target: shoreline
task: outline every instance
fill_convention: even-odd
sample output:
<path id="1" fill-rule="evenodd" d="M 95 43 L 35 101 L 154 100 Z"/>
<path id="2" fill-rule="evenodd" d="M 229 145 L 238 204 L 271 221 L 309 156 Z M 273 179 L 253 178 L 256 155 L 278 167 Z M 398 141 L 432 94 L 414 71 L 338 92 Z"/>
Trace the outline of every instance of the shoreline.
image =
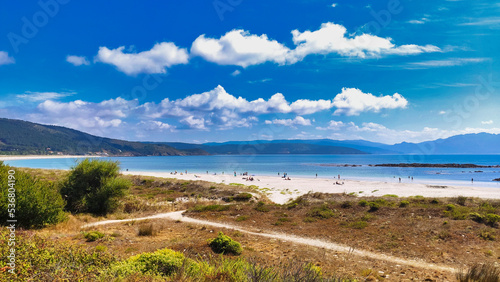
<path id="1" fill-rule="evenodd" d="M 121 174 L 171 178 L 194 181 L 199 180 L 217 183 L 228 184 L 235 183 L 249 186 L 254 185 L 258 187 L 260 191 L 268 194 L 268 198 L 272 201 L 279 204 L 283 204 L 290 200 L 309 192 L 334 193 L 355 193 L 360 196 L 371 196 L 380 197 L 389 194 L 401 197 L 418 196 L 441 198 L 445 198 L 461 196 L 470 197 L 475 197 L 487 199 L 500 199 L 500 188 L 448 185 L 436 185 L 421 183 L 395 183 L 391 182 L 362 180 L 314 178 L 294 177 L 289 181 L 277 176 L 265 176 L 259 175 L 253 176 L 254 181 L 246 181 L 243 176 L 225 175 L 197 174 L 190 173 L 181 175 L 179 173 L 175 175 L 165 172 L 122 171 Z M 334 185 L 335 181 L 343 182 L 343 185 Z"/>
<path id="2" fill-rule="evenodd" d="M 20 160 L 41 159 L 55 159 L 76 158 L 99 158 L 103 156 L 98 156 L 84 155 L 86 156 L 78 155 L 23 155 L 19 156 L 13 155 L 0 155 L 0 161 L 16 160 Z"/>

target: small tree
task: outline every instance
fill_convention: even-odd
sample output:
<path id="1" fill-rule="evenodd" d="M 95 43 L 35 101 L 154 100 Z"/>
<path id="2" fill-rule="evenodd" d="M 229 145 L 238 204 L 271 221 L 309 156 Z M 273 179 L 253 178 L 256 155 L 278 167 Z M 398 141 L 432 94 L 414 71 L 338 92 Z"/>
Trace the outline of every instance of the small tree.
<path id="1" fill-rule="evenodd" d="M 56 187 L 51 183 L 39 180 L 27 173 L 20 171 L 15 168 L 5 165 L 0 161 L 0 221 L 4 224 L 8 224 L 7 219 L 13 219 L 17 220 L 16 226 L 27 228 L 39 228 L 46 225 L 58 223 L 65 218 L 64 207 L 64 202 Z M 12 202 L 10 199 L 16 199 Z"/>
<path id="2" fill-rule="evenodd" d="M 130 185 L 128 181 L 122 178 L 118 178 L 119 172 L 119 167 L 118 162 L 85 159 L 72 168 L 67 178 L 62 182 L 61 193 L 67 202 L 67 210 L 75 213 L 82 212 L 87 212 L 95 214 L 106 214 L 113 211 L 117 208 L 119 198 L 124 196 Z"/>

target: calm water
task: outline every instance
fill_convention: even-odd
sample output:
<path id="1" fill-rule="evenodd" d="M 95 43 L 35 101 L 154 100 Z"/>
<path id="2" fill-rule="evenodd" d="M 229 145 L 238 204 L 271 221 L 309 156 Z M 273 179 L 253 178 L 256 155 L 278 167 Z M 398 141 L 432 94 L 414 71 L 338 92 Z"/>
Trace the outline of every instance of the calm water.
<path id="1" fill-rule="evenodd" d="M 474 178 L 474 185 L 483 186 L 500 187 L 500 183 L 491 181 L 496 178 L 500 178 L 500 168 L 463 169 L 443 168 L 404 168 L 370 167 L 369 164 L 393 163 L 470 163 L 480 165 L 500 165 L 500 155 L 250 155 L 242 155 L 230 156 L 224 155 L 222 156 L 180 156 L 158 157 L 121 157 L 105 158 L 121 162 L 121 170 L 167 172 L 175 171 L 182 172 L 186 170 L 191 173 L 219 173 L 233 174 L 233 172 L 247 172 L 258 175 L 275 175 L 279 173 L 287 172 L 289 176 L 315 177 L 316 173 L 323 178 L 333 178 L 340 174 L 342 178 L 349 179 L 396 181 L 400 176 L 405 183 L 409 181 L 408 176 L 414 176 L 414 182 L 434 184 L 444 184 L 471 185 L 471 178 Z M 77 159 L 40 159 L 38 160 L 20 160 L 6 161 L 9 165 L 21 167 L 59 169 L 68 169 L 76 163 Z M 320 164 L 350 164 L 363 165 L 358 167 L 346 167 L 320 166 Z"/>

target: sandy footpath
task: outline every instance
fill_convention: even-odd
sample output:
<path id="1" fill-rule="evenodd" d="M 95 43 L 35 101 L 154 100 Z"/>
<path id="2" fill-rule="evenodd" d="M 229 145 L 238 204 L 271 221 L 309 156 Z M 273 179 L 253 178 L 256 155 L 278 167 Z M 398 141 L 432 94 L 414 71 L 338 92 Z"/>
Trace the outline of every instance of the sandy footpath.
<path id="1" fill-rule="evenodd" d="M 345 185 L 333 185 L 336 180 L 320 178 L 301 178 L 293 177 L 292 180 L 285 180 L 277 176 L 254 176 L 254 181 L 246 181 L 242 176 L 226 175 L 195 174 L 173 175 L 169 173 L 153 172 L 124 171 L 123 174 L 150 176 L 181 179 L 186 180 L 202 180 L 211 182 L 228 184 L 233 183 L 237 183 L 247 185 L 254 185 L 260 188 L 269 188 L 260 190 L 269 194 L 268 197 L 273 201 L 281 204 L 285 203 L 289 200 L 306 193 L 310 191 L 314 192 L 333 193 L 356 193 L 361 196 L 382 196 L 388 194 L 393 194 L 403 197 L 421 195 L 427 197 L 452 197 L 461 196 L 500 199 L 500 188 L 473 187 L 446 185 L 430 185 L 419 183 L 398 183 L 375 181 L 340 180 Z"/>

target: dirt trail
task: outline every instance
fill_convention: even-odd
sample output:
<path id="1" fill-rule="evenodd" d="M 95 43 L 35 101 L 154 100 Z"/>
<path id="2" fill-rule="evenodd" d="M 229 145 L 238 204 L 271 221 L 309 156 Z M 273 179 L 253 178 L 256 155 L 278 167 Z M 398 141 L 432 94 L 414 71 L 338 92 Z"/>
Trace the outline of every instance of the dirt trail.
<path id="1" fill-rule="evenodd" d="M 163 213 L 151 216 L 139 218 L 119 220 L 108 220 L 92 223 L 82 226 L 84 228 L 109 224 L 125 222 L 138 221 L 152 219 L 168 219 L 176 221 L 178 220 L 183 222 L 235 230 L 247 234 L 286 241 L 340 252 L 364 257 L 391 262 L 393 263 L 434 270 L 451 272 L 455 273 L 458 269 L 442 265 L 433 264 L 418 260 L 411 260 L 374 252 L 362 250 L 358 250 L 342 245 L 318 239 L 314 239 L 296 236 L 287 234 L 271 232 L 267 233 L 261 232 L 252 232 L 231 224 L 226 224 L 191 218 L 182 215 L 183 211 L 177 211 L 175 212 Z"/>

